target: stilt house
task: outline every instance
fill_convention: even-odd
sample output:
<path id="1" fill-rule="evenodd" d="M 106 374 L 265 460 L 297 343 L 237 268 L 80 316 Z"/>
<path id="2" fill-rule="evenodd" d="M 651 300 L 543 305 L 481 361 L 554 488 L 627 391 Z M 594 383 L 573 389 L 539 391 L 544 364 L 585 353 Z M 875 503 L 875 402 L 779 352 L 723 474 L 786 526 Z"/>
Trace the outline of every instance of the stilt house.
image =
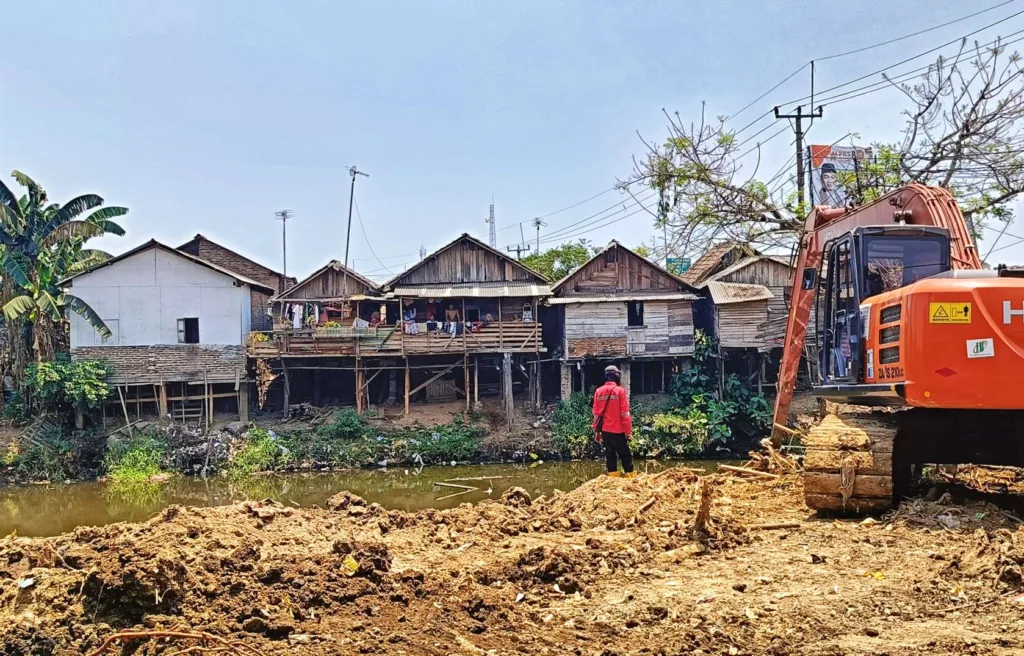
<path id="1" fill-rule="evenodd" d="M 693 302 L 698 298 L 691 286 L 662 267 L 638 255 L 615 240 L 588 262 L 555 285 L 548 303 L 561 310 L 562 344 L 561 392 L 564 399 L 573 391 L 601 384 L 605 365 L 615 364 L 621 369 L 624 386 L 634 394 L 666 392 L 671 375 L 694 350 Z"/>

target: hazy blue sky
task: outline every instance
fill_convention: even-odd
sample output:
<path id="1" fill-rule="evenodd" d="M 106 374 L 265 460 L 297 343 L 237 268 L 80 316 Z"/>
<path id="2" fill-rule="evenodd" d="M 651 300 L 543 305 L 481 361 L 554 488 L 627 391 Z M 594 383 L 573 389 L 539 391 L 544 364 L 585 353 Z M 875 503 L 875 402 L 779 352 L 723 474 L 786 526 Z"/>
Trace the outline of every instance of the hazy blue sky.
<path id="1" fill-rule="evenodd" d="M 415 258 L 421 244 L 431 251 L 464 231 L 486 238 L 484 218 L 494 195 L 502 246 L 519 240 L 518 222 L 565 207 L 607 189 L 631 171 L 631 157 L 643 151 L 637 132 L 656 141 L 664 136 L 662 107 L 696 119 L 704 100 L 710 114 L 733 114 L 809 59 L 884 41 L 997 4 L 931 0 L 829 2 L 710 0 L 683 2 L 528 1 L 288 2 L 210 0 L 58 2 L 4 3 L 5 32 L 0 46 L 0 172 L 20 168 L 46 186 L 56 201 L 90 190 L 132 210 L 124 222 L 129 235 L 98 244 L 114 253 L 154 237 L 175 246 L 200 232 L 278 269 L 281 264 L 280 227 L 273 212 L 290 207 L 289 272 L 302 277 L 343 252 L 348 192 L 347 165 L 356 164 L 372 176 L 357 183 L 357 200 L 372 249 L 393 272 Z M 819 90 L 877 69 L 1019 11 L 1024 2 L 1016 2 L 977 17 L 888 46 L 817 65 Z M 853 130 L 867 141 L 897 138 L 904 105 L 896 92 L 884 92 L 828 107 L 811 132 L 811 142 L 829 143 Z M 654 236 L 650 217 L 642 212 L 584 235 L 602 243 L 613 237 L 633 246 Z M 806 94 L 809 80 L 801 74 L 736 119 L 737 128 L 774 105 Z M 549 232 L 570 225 L 617 202 L 615 191 L 549 218 Z M 360 226 L 354 222 L 351 254 L 358 268 L 380 278 L 389 275 L 369 253 Z M 766 145 L 764 170 L 774 172 L 793 153 L 785 134 Z M 978 36 L 987 39 L 1024 28 L 1022 15 Z M 1024 263 L 1024 242 L 995 257 Z"/>

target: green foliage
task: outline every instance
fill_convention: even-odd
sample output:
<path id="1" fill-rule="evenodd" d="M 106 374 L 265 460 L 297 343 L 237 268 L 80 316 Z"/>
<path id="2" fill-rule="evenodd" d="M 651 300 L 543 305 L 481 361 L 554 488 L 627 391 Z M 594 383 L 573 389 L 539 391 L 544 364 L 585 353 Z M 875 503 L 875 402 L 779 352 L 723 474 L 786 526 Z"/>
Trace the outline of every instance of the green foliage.
<path id="1" fill-rule="evenodd" d="M 275 435 L 264 429 L 256 427 L 251 429 L 246 433 L 244 444 L 231 458 L 227 466 L 227 472 L 230 476 L 237 477 L 247 476 L 259 472 L 273 470 L 281 460 L 283 451 Z"/>
<path id="2" fill-rule="evenodd" d="M 113 483 L 122 484 L 145 482 L 162 472 L 162 464 L 167 445 L 154 437 L 144 433 L 125 440 L 112 437 L 108 439 L 107 450 L 104 460 L 104 467 Z"/>
<path id="3" fill-rule="evenodd" d="M 576 242 L 567 242 L 543 252 L 532 254 L 522 258 L 523 264 L 542 274 L 550 280 L 556 282 L 584 264 L 595 254 L 595 250 L 587 239 L 580 239 Z"/>
<path id="4" fill-rule="evenodd" d="M 358 413 L 351 409 L 344 409 L 336 413 L 332 422 L 321 427 L 318 431 L 322 436 L 332 439 L 354 439 L 365 436 L 369 428 L 364 420 Z"/>
<path id="5" fill-rule="evenodd" d="M 87 411 L 99 408 L 111 393 L 111 388 L 105 381 L 110 371 L 109 365 L 103 360 L 71 360 L 67 354 L 61 354 L 54 361 L 34 363 L 26 369 L 26 390 L 37 408 L 44 412 L 66 413 L 73 410 Z"/>
<path id="6" fill-rule="evenodd" d="M 553 413 L 550 422 L 554 444 L 558 451 L 574 458 L 582 458 L 597 455 L 599 447 L 594 438 L 592 407 L 590 401 L 590 396 L 582 392 L 573 392 L 568 399 L 562 399 Z"/>
<path id="7" fill-rule="evenodd" d="M 88 472 L 89 468 L 95 457 L 95 437 L 89 434 L 67 432 L 61 426 L 45 423 L 37 423 L 25 429 L 11 445 L 4 457 L 6 464 L 13 465 L 19 477 L 26 480 L 37 481 L 41 480 L 60 481 L 77 478 Z"/>
<path id="8" fill-rule="evenodd" d="M 636 254 L 642 257 L 650 259 L 652 257 L 653 253 L 650 247 L 646 245 L 642 244 L 632 249 Z"/>
<path id="9" fill-rule="evenodd" d="M 423 461 L 429 463 L 451 460 L 462 461 L 470 460 L 478 455 L 481 438 L 486 434 L 485 428 L 465 422 L 461 416 L 457 416 L 452 422 L 430 428 L 417 425 L 409 429 L 392 434 L 391 452 L 396 459 L 411 460 L 418 454 Z"/>

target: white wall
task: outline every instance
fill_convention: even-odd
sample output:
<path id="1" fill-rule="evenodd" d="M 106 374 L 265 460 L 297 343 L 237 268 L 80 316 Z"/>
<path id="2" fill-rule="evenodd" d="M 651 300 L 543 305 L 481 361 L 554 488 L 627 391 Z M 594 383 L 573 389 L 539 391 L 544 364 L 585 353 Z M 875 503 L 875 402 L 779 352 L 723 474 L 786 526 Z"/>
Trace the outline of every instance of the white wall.
<path id="1" fill-rule="evenodd" d="M 178 344 L 177 319 L 199 317 L 200 344 L 217 345 L 241 345 L 250 325 L 250 290 L 247 285 L 237 286 L 234 278 L 160 249 L 153 248 L 74 279 L 70 292 L 86 301 L 107 324 L 114 336 L 105 341 L 77 314 L 71 314 L 71 346 Z"/>

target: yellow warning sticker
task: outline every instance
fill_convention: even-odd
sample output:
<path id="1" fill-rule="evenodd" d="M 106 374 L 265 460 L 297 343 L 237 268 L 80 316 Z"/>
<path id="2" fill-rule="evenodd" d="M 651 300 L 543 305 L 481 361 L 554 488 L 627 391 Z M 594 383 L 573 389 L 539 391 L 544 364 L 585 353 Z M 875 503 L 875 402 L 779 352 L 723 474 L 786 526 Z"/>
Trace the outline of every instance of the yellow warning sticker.
<path id="1" fill-rule="evenodd" d="M 971 317 L 972 307 L 970 302 L 956 302 L 952 303 L 930 303 L 929 310 L 929 323 L 952 324 L 969 324 L 972 322 Z"/>

